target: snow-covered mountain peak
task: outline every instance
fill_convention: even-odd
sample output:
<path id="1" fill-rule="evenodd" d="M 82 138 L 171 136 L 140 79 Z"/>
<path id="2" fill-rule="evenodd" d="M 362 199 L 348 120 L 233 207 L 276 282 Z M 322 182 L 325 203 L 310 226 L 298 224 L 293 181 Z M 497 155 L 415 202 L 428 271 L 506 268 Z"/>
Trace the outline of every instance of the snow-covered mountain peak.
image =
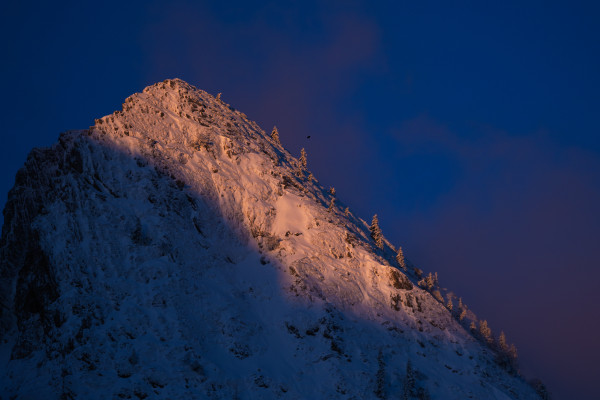
<path id="1" fill-rule="evenodd" d="M 97 120 L 88 130 L 64 133 L 51 149 L 34 149 L 17 177 L 7 203 L 0 251 L 1 327 L 0 361 L 7 366 L 0 377 L 0 391 L 11 396 L 106 398 L 427 398 L 450 399 L 477 398 L 538 398 L 534 391 L 515 372 L 499 350 L 469 332 L 466 309 L 448 310 L 432 276 L 418 284 L 421 272 L 398 259 L 396 249 L 343 205 L 333 192 L 322 187 L 309 171 L 305 159 L 292 157 L 280 144 L 276 133 L 269 134 L 223 101 L 176 78 L 157 83 L 126 99 L 121 110 Z"/>

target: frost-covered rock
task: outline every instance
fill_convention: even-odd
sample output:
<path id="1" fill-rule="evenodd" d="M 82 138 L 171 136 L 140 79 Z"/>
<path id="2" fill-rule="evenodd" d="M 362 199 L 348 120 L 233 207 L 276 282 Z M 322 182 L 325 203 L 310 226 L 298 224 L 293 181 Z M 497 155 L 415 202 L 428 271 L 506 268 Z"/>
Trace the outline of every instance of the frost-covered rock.
<path id="1" fill-rule="evenodd" d="M 418 276 L 397 268 L 396 251 L 385 239 L 381 250 L 372 240 L 368 224 L 349 213 L 338 199 L 328 211 L 332 195 L 273 137 L 224 102 L 179 80 L 166 80 L 126 99 L 122 110 L 98 120 L 87 130 L 63 133 L 52 148 L 33 150 L 17 176 L 6 206 L 0 249 L 0 398 L 23 399 L 194 398 L 239 399 L 275 398 L 302 399 L 342 398 L 537 399 L 535 391 L 518 376 L 501 367 L 493 350 L 474 338 L 440 301 L 417 285 Z"/>

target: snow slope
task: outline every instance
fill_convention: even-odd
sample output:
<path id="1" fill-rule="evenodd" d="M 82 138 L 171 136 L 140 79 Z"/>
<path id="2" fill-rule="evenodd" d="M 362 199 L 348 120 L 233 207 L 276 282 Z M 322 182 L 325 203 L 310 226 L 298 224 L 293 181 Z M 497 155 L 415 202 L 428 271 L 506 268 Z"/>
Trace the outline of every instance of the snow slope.
<path id="1" fill-rule="evenodd" d="M 498 353 L 464 329 L 469 320 L 460 321 L 439 300 L 418 286 L 415 269 L 399 270 L 394 249 L 387 241 L 383 249 L 376 248 L 364 221 L 344 211 L 339 201 L 328 211 L 331 195 L 275 139 L 221 100 L 176 79 L 158 83 L 126 99 L 122 110 L 98 120 L 89 130 L 63 133 L 53 148 L 33 150 L 18 174 L 4 212 L 5 218 L 0 246 L 0 399 L 118 398 L 221 399 L 367 399 L 371 398 L 494 399 L 536 399 L 538 395 L 519 375 L 498 363 Z"/>

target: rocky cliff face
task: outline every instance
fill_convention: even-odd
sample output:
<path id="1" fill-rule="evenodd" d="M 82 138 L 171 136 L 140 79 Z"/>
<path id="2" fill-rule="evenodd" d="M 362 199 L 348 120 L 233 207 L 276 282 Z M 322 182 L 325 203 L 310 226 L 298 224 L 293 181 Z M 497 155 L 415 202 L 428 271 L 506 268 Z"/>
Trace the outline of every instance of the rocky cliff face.
<path id="1" fill-rule="evenodd" d="M 366 224 L 350 212 L 322 186 L 279 142 L 224 102 L 179 80 L 166 80 L 126 99 L 122 110 L 98 120 L 91 129 L 64 133 L 52 148 L 33 150 L 17 176 L 6 206 L 0 249 L 0 397 L 25 399 L 188 398 L 287 398 L 291 399 L 342 398 L 530 399 L 538 396 L 514 371 L 500 364 L 498 353 L 464 329 L 470 318 L 461 321 L 437 299 L 417 285 L 418 270 L 398 268 L 394 246 L 384 240 L 383 250 L 375 246 Z"/>

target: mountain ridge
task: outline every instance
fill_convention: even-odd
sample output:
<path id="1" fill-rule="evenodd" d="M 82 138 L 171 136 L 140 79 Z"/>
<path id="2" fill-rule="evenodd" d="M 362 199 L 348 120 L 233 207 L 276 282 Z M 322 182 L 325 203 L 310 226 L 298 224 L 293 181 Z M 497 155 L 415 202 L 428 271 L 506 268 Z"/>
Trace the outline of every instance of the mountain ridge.
<path id="1" fill-rule="evenodd" d="M 1 243 L 0 288 L 6 295 L 0 315 L 2 358 L 7 370 L 0 378 L 2 392 L 27 399 L 33 389 L 50 398 L 162 397 L 179 398 L 540 398 L 523 379 L 497 364 L 496 352 L 475 339 L 438 298 L 419 287 L 419 271 L 410 265 L 405 272 L 395 260 L 396 250 L 386 239 L 381 249 L 375 245 L 366 222 L 339 207 L 341 203 L 312 176 L 305 166 L 256 124 L 224 102 L 176 78 L 153 85 L 125 99 L 122 110 L 99 119 L 90 129 L 63 133 L 53 148 L 33 150 L 8 197 Z"/>

